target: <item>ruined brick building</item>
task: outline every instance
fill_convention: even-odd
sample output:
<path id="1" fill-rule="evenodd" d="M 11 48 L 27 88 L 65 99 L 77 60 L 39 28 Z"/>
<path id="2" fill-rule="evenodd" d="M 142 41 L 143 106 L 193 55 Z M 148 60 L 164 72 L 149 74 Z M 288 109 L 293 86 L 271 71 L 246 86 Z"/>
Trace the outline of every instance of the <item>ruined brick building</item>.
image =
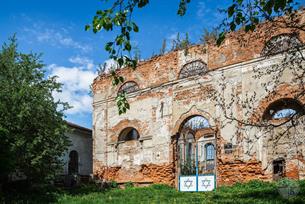
<path id="1" fill-rule="evenodd" d="M 94 98 L 93 107 L 93 173 L 101 179 L 112 180 L 122 183 L 130 181 L 143 184 L 158 183 L 177 184 L 178 175 L 194 173 L 193 164 L 197 158 L 199 174 L 212 173 L 216 175 L 217 185 L 230 184 L 238 181 L 242 182 L 254 179 L 272 180 L 281 177 L 300 179 L 305 179 L 305 143 L 304 124 L 298 122 L 298 127 L 290 131 L 290 134 L 280 138 L 274 136 L 284 130 L 282 126 L 268 131 L 230 120 L 224 111 L 217 103 L 221 101 L 225 103 L 229 115 L 249 121 L 267 121 L 276 124 L 285 119 L 282 114 L 303 114 L 305 98 L 303 94 L 296 99 L 296 95 L 300 94 L 299 85 L 294 84 L 293 78 L 297 75 L 288 69 L 279 76 L 273 91 L 265 91 L 270 86 L 271 76 L 264 74 L 257 78 L 257 70 L 265 70 L 283 63 L 284 53 L 296 47 L 302 48 L 305 41 L 305 33 L 290 29 L 274 28 L 267 23 L 258 27 L 257 31 L 253 33 L 244 33 L 240 31 L 230 34 L 219 48 L 212 44 L 191 46 L 186 50 L 177 50 L 139 63 L 135 71 L 126 68 L 119 71 L 125 78 L 125 83 L 118 87 L 112 86 L 110 75 L 102 74 L 95 79 L 93 85 Z M 119 116 L 115 99 L 119 91 L 125 91 L 131 108 L 126 113 Z M 223 94 L 212 96 L 213 90 Z M 267 51 L 272 54 L 266 58 Z M 232 101 L 232 96 L 239 99 Z M 301 22 L 305 22 L 303 15 Z M 226 84 L 225 88 L 220 84 Z"/>

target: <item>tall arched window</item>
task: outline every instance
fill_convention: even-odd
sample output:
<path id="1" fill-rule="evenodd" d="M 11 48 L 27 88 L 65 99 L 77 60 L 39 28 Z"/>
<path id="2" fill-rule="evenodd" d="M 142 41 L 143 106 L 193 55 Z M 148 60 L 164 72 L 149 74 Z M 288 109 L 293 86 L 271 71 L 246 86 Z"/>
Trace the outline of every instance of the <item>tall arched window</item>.
<path id="1" fill-rule="evenodd" d="M 118 141 L 120 142 L 134 140 L 138 140 L 140 136 L 139 135 L 138 131 L 134 128 L 132 127 L 128 127 L 123 130 L 121 132 L 119 136 L 119 137 Z"/>
<path id="2" fill-rule="evenodd" d="M 139 88 L 136 82 L 132 81 L 128 81 L 126 82 L 120 87 L 119 92 L 120 93 L 126 93 L 126 94 L 134 92 L 138 90 L 139 90 Z"/>
<path id="3" fill-rule="evenodd" d="M 209 143 L 205 145 L 206 155 L 206 159 L 207 161 L 214 160 L 215 152 L 214 152 L 215 150 L 214 145 L 211 143 Z"/>
<path id="4" fill-rule="evenodd" d="M 207 64 L 199 60 L 195 60 L 197 61 L 194 61 L 184 65 L 180 72 L 179 77 L 179 79 L 186 78 L 191 76 L 202 75 L 206 73 L 207 71 Z"/>
<path id="5" fill-rule="evenodd" d="M 281 34 L 271 38 L 265 45 L 261 53 L 261 55 L 272 55 L 277 54 L 290 49 L 298 47 L 302 45 L 302 43 L 298 38 L 296 34 Z"/>
<path id="6" fill-rule="evenodd" d="M 214 169 L 215 165 L 215 148 L 213 144 L 211 143 L 207 143 L 205 146 L 205 151 L 206 155 L 205 162 L 206 163 L 205 166 L 205 170 L 209 171 Z"/>
<path id="7" fill-rule="evenodd" d="M 79 166 L 78 159 L 79 161 L 78 152 L 74 150 L 73 150 L 69 153 L 68 173 L 69 174 L 78 174 L 79 172 Z"/>

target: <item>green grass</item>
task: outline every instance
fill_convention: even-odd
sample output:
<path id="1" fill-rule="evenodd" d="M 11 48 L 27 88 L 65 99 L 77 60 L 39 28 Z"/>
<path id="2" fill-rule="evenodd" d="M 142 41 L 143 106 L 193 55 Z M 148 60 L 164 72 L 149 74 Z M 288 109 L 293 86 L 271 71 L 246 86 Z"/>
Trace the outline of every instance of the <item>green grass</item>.
<path id="1" fill-rule="evenodd" d="M 233 203 L 243 203 L 305 203 L 305 181 L 299 181 L 300 193 L 296 196 L 289 199 L 285 199 L 280 196 L 278 192 L 276 183 L 272 183 L 259 181 L 252 181 L 245 184 L 236 184 L 230 187 L 219 187 L 216 191 L 203 193 L 187 193 L 177 192 L 175 189 L 165 185 L 154 185 L 147 187 L 129 187 L 125 190 L 119 189 L 101 190 L 93 186 L 84 186 L 80 188 L 68 191 L 69 190 L 57 190 L 59 189 L 48 190 L 48 195 L 41 193 L 37 193 L 25 196 L 19 195 L 19 197 L 10 197 L 12 203 L 47 203 L 70 204 L 95 204 L 106 203 L 125 204 L 150 203 L 154 204 L 165 203 Z"/>

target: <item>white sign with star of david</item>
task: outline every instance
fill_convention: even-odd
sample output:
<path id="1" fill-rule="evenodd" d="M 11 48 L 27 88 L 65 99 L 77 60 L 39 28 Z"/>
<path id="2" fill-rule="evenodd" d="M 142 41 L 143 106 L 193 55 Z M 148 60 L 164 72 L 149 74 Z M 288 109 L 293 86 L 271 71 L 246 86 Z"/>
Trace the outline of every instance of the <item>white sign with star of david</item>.
<path id="1" fill-rule="evenodd" d="M 182 176 L 180 177 L 180 181 L 179 188 L 180 186 L 180 191 L 189 192 L 196 191 L 197 189 L 196 176 Z"/>
<path id="2" fill-rule="evenodd" d="M 198 177 L 198 191 L 213 191 L 215 188 L 215 176 L 213 175 L 201 175 L 199 176 Z"/>

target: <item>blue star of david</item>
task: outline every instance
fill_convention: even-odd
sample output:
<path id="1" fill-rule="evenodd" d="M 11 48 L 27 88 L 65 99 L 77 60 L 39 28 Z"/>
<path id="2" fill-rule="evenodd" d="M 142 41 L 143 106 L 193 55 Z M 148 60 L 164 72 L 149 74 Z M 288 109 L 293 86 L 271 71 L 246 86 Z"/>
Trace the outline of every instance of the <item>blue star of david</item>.
<path id="1" fill-rule="evenodd" d="M 202 180 L 202 186 L 206 189 L 211 186 L 211 183 L 210 182 L 212 181 L 205 178 L 206 179 Z"/>
<path id="2" fill-rule="evenodd" d="M 193 181 L 189 179 L 188 178 L 185 182 L 184 180 L 184 186 L 187 187 L 188 190 L 191 186 L 192 188 L 192 183 Z"/>

